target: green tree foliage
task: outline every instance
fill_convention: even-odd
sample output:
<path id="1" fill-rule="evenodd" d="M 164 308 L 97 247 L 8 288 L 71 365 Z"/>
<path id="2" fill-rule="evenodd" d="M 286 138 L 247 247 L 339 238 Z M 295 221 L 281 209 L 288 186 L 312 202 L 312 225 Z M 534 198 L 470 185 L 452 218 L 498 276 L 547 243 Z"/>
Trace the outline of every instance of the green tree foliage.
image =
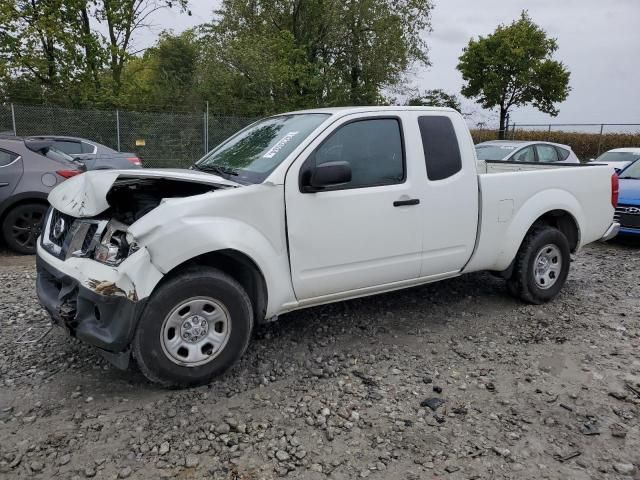
<path id="1" fill-rule="evenodd" d="M 555 116 L 558 112 L 555 104 L 566 99 L 570 90 L 569 83 L 570 74 L 563 64 L 550 58 L 558 48 L 556 40 L 548 37 L 545 31 L 534 23 L 525 11 L 520 18 L 507 26 L 501 25 L 489 36 L 471 40 L 460 57 L 458 67 L 465 82 L 461 92 L 466 97 L 476 99 L 485 109 L 499 108 L 501 139 L 504 134 L 506 116 L 512 107 L 531 104 L 542 112 Z"/>
<path id="2" fill-rule="evenodd" d="M 192 29 L 177 36 L 164 32 L 160 36 L 155 46 L 146 50 L 142 56 L 133 58 L 127 63 L 123 72 L 123 89 L 120 96 L 120 102 L 125 105 L 130 104 L 139 104 L 151 106 L 157 108 L 169 108 L 174 106 L 187 107 L 202 106 L 198 91 L 198 84 L 197 73 L 199 44 Z"/>
<path id="3" fill-rule="evenodd" d="M 8 33 L 0 33 L 0 53 L 7 62 L 6 73 L 0 80 L 5 98 L 15 99 L 27 97 L 67 105 L 103 104 L 122 106 L 186 107 L 201 106 L 208 100 L 213 110 L 254 116 L 285 110 L 352 104 L 376 104 L 384 101 L 382 94 L 385 89 L 401 85 L 406 69 L 415 62 L 428 64 L 428 50 L 421 33 L 429 27 L 431 0 L 240 0 L 223 0 L 212 21 L 180 35 L 162 34 L 154 46 L 144 52 L 134 52 L 131 42 L 136 30 L 146 28 L 149 16 L 159 8 L 187 9 L 185 0 L 0 0 L 0 26 L 9 25 Z"/>
<path id="4" fill-rule="evenodd" d="M 203 62 L 203 77 L 209 84 L 205 89 L 220 103 L 232 102 L 236 108 L 247 113 L 263 113 L 292 108 L 353 104 L 376 104 L 382 100 L 381 90 L 399 83 L 406 68 L 413 62 L 428 62 L 426 46 L 419 33 L 429 27 L 430 0 L 257 0 L 250 2 L 239 0 L 224 0 L 213 22 L 203 28 L 203 43 L 205 47 Z"/>
<path id="5" fill-rule="evenodd" d="M 423 106 L 446 107 L 461 111 L 461 106 L 460 101 L 455 94 L 450 94 L 441 89 L 426 90 L 423 94 L 411 97 L 408 99 L 406 104 L 410 106 Z"/>
<path id="6" fill-rule="evenodd" d="M 132 37 L 136 31 L 148 27 L 149 17 L 159 9 L 176 7 L 185 10 L 187 0 L 0 0 L 0 59 L 4 64 L 3 94 L 9 98 L 26 99 L 41 99 L 58 103 L 85 103 L 90 102 L 117 103 L 122 85 L 122 73 L 126 63 L 136 55 L 132 50 Z"/>

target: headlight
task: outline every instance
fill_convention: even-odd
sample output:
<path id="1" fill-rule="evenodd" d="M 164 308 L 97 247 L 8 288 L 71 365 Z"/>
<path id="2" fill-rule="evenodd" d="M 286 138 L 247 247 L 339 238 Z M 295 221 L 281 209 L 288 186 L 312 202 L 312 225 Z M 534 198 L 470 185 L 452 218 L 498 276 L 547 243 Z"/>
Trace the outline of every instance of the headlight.
<path id="1" fill-rule="evenodd" d="M 115 266 L 118 265 L 131 254 L 139 248 L 135 239 L 127 230 L 128 226 L 116 220 L 110 220 L 106 227 L 100 242 L 96 247 L 94 253 L 94 259 L 102 263 Z"/>

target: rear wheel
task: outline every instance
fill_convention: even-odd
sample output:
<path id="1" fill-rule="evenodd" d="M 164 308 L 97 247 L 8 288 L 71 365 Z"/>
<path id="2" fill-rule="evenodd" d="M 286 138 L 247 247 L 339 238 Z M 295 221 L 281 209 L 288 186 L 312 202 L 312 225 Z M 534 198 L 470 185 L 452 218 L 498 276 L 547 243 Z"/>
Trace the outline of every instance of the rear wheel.
<path id="1" fill-rule="evenodd" d="M 13 207 L 6 215 L 2 224 L 2 231 L 4 240 L 9 248 L 21 254 L 35 254 L 37 239 L 41 232 L 43 223 L 47 210 L 47 206 L 41 203 L 26 203 Z"/>
<path id="2" fill-rule="evenodd" d="M 133 342 L 133 351 L 139 368 L 149 380 L 170 387 L 199 385 L 208 383 L 235 363 L 246 350 L 251 334 L 253 322 L 252 306 L 248 296 L 239 283 L 223 272 L 210 268 L 199 268 L 185 271 L 159 287 L 147 304 L 139 323 Z"/>
<path id="3" fill-rule="evenodd" d="M 565 235 L 555 228 L 547 226 L 535 227 L 527 236 L 520 247 L 515 262 L 513 274 L 508 281 L 508 289 L 511 294 L 529 303 L 540 304 L 551 300 L 557 296 L 566 281 L 570 266 L 570 250 L 569 243 Z"/>

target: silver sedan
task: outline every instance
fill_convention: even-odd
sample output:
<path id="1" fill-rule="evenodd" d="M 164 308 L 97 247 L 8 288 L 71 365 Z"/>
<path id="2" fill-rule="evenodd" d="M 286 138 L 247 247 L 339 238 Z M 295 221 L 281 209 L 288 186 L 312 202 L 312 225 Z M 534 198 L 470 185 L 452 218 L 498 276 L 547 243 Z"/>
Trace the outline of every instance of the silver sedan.
<path id="1" fill-rule="evenodd" d="M 484 142 L 476 145 L 476 149 L 478 160 L 508 161 L 513 162 L 542 163 L 580 163 L 580 161 L 572 150 L 570 146 L 556 143 L 537 141 L 505 141 L 498 140 Z"/>

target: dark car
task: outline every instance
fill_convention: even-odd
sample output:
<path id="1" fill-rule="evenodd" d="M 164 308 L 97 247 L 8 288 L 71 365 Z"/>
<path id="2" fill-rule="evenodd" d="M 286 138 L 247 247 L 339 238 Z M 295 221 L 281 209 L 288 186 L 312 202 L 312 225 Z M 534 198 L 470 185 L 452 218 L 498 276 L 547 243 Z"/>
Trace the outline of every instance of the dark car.
<path id="1" fill-rule="evenodd" d="M 38 238 L 43 220 L 48 207 L 47 196 L 54 187 L 68 178 L 82 172 L 84 167 L 67 155 L 55 148 L 51 140 L 25 139 L 14 137 L 0 137 L 0 233 L 7 246 L 18 253 L 29 254 L 35 253 L 37 236 Z"/>
<path id="2" fill-rule="evenodd" d="M 127 152 L 119 152 L 106 146 L 93 141 L 77 137 L 44 135 L 36 138 L 43 139 L 52 140 L 54 148 L 67 154 L 86 165 L 87 170 L 108 169 L 120 169 L 141 168 L 141 161 L 135 153 Z"/>

